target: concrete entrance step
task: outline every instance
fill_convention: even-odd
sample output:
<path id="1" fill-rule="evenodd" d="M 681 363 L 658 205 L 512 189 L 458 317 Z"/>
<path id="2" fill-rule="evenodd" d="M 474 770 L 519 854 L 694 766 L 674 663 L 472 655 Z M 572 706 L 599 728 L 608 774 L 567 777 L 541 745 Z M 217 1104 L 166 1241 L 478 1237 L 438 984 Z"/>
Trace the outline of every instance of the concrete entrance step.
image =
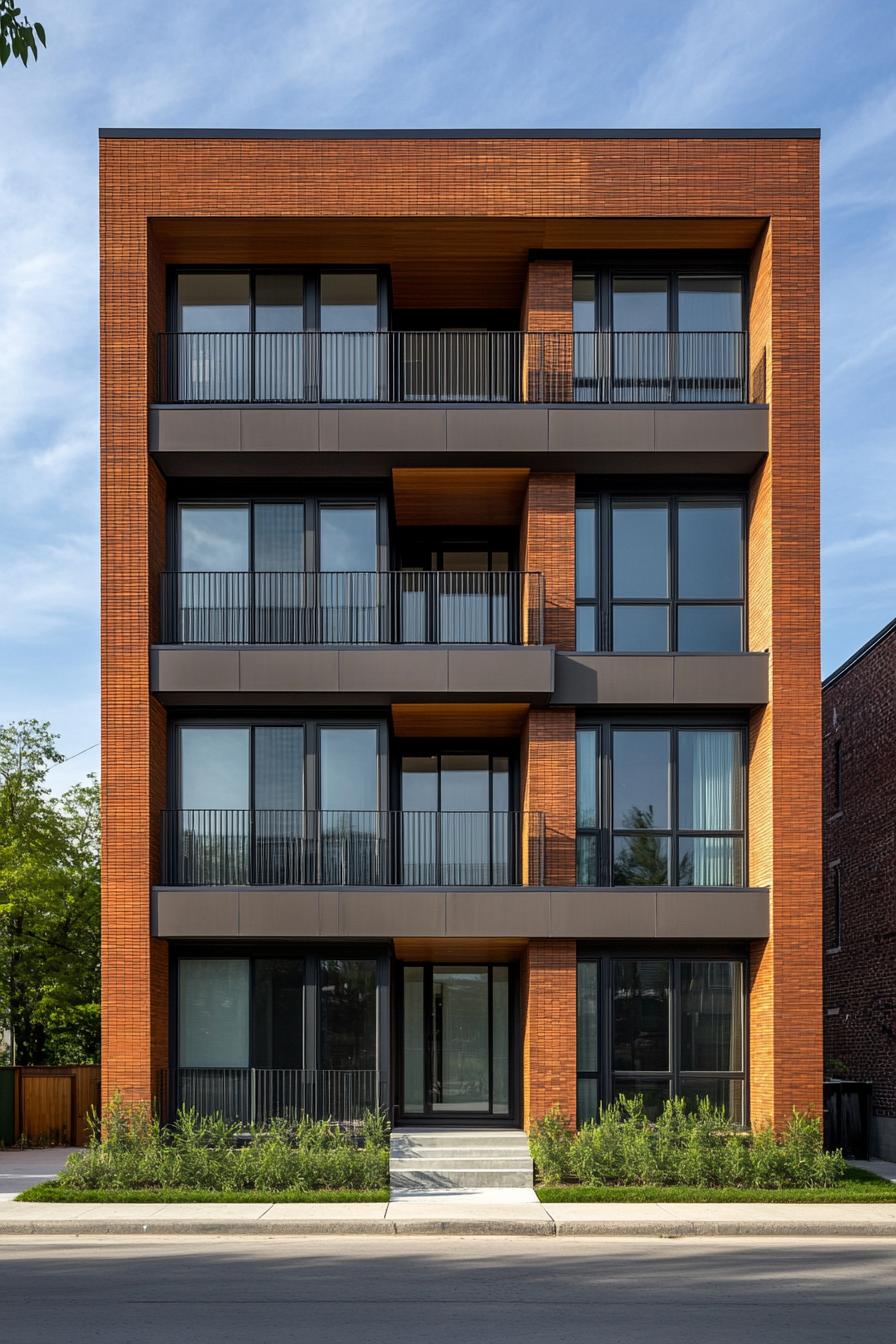
<path id="1" fill-rule="evenodd" d="M 393 1190 L 435 1191 L 448 1189 L 493 1188 L 531 1189 L 533 1184 L 533 1168 L 526 1135 L 522 1130 L 424 1129 L 395 1129 L 390 1140 L 390 1183 Z"/>

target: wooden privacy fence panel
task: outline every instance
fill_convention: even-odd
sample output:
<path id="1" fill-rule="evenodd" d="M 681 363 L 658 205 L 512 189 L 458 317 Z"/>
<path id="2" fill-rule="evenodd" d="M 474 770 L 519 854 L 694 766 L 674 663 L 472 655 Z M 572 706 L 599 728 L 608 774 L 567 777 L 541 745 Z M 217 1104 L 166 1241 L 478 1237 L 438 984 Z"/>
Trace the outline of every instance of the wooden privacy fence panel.
<path id="1" fill-rule="evenodd" d="M 53 1067 L 23 1066 L 16 1068 L 16 1138 L 23 1137 L 30 1142 L 69 1146 L 84 1146 L 88 1137 L 87 1118 L 91 1110 L 99 1111 L 100 1097 L 100 1067 L 95 1065 Z"/>

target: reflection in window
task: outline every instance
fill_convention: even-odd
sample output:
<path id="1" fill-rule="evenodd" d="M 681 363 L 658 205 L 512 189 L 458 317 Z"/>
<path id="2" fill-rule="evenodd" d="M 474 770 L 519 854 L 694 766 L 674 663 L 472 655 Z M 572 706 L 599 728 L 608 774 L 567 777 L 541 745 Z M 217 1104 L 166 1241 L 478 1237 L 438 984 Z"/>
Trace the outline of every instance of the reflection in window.
<path id="1" fill-rule="evenodd" d="M 250 966 L 247 958 L 212 958 L 202 959 L 182 958 L 179 963 L 178 994 L 178 1063 L 181 1068 L 244 1068 L 249 1066 L 249 1016 Z"/>
<path id="2" fill-rule="evenodd" d="M 669 1015 L 670 980 L 670 962 L 663 960 L 619 960 L 614 961 L 613 980 L 613 1067 L 617 1072 L 665 1072 L 670 1068 Z"/>
<path id="3" fill-rule="evenodd" d="M 578 1123 L 596 1116 L 601 1102 L 622 1096 L 643 1098 L 645 1113 L 655 1119 L 668 1096 L 682 1096 L 694 1107 L 704 1097 L 728 1111 L 734 1122 L 744 1123 L 745 1081 L 744 1023 L 746 1011 L 743 963 L 734 959 L 619 957 L 606 954 L 580 958 L 577 977 L 577 1033 Z M 609 1013 L 612 1057 L 602 1058 L 600 1026 Z"/>
<path id="4" fill-rule="evenodd" d="M 321 959 L 319 973 L 320 1066 L 324 1070 L 344 1070 L 375 1069 L 377 1065 L 377 1048 L 376 962 L 372 960 Z"/>
<path id="5" fill-rule="evenodd" d="M 578 500 L 576 508 L 576 644 L 580 652 L 608 648 L 615 652 L 740 652 L 744 646 L 744 559 L 743 504 L 742 500 L 701 498 L 627 499 L 599 497 Z M 609 575 L 600 574 L 597 549 L 599 513 L 603 515 L 609 536 Z M 601 613 L 609 607 L 609 622 L 601 622 Z M 609 644 L 602 633 L 605 623 L 609 628 Z"/>
<path id="6" fill-rule="evenodd" d="M 576 784 L 577 790 L 577 883 L 596 886 L 609 881 L 621 886 L 741 886 L 745 879 L 744 851 L 745 781 L 743 730 L 738 727 L 680 728 L 621 726 L 606 730 L 610 758 L 610 797 L 602 807 L 599 786 L 602 764 L 600 727 L 581 725 L 577 728 Z M 600 839 L 610 832 L 612 849 L 607 872 Z"/>
<path id="7" fill-rule="evenodd" d="M 320 279 L 321 393 L 324 400 L 353 401 L 376 400 L 378 381 L 378 276 L 374 273 L 346 273 L 323 273 Z"/>

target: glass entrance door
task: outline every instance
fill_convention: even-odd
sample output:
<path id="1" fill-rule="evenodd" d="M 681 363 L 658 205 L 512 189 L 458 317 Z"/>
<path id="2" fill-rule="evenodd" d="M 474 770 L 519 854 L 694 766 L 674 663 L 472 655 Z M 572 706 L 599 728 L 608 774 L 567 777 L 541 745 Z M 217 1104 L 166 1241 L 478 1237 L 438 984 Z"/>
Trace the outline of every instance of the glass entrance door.
<path id="1" fill-rule="evenodd" d="M 408 1119 L 427 1117 L 447 1122 L 489 1117 L 511 1121 L 511 1042 L 510 967 L 506 965 L 403 965 L 402 1076 L 400 1110 Z"/>

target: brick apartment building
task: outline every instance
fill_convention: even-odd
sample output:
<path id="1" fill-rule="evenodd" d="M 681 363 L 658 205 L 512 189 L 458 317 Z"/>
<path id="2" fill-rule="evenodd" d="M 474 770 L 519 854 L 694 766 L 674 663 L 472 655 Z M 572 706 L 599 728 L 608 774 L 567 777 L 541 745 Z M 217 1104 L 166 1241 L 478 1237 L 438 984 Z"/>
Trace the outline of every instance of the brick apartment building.
<path id="1" fill-rule="evenodd" d="M 822 1076 L 818 536 L 818 137 L 816 132 L 242 132 L 101 130 L 104 1095 L 188 1101 L 250 1119 L 297 1107 L 348 1116 L 377 1101 L 401 1124 L 524 1126 L 554 1105 L 582 1119 L 613 1094 L 711 1096 L 747 1122 L 784 1121 L 794 1106 L 818 1111 Z"/>
<path id="2" fill-rule="evenodd" d="M 823 682 L 824 850 L 824 947 L 825 1061 L 830 1072 L 873 1083 L 871 1138 L 873 1154 L 896 1162 L 896 765 L 896 623 L 892 621 Z"/>

